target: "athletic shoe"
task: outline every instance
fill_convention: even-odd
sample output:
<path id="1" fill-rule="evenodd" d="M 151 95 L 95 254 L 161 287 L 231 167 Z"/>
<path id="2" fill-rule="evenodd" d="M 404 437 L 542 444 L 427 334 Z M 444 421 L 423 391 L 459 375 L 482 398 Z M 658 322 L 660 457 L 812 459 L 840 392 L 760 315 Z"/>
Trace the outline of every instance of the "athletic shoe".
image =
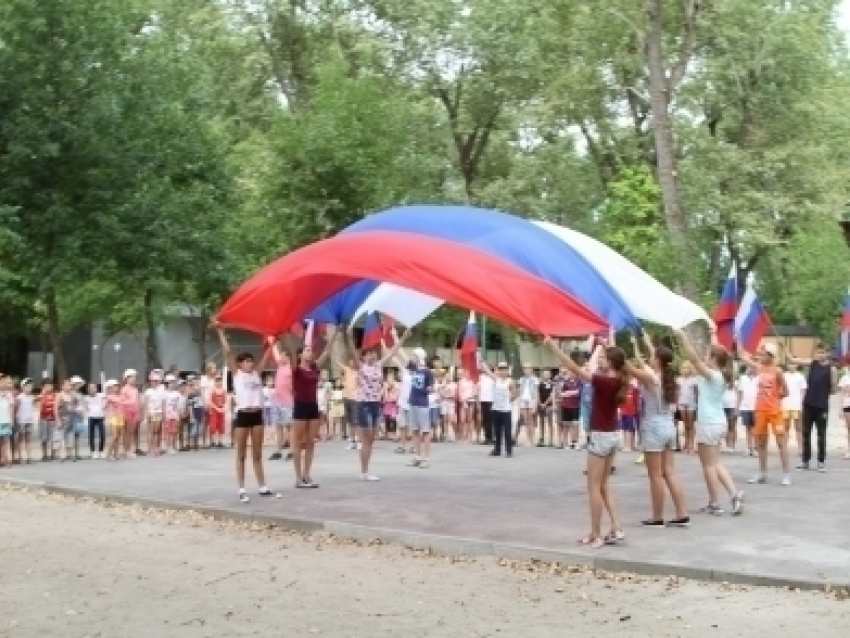
<path id="1" fill-rule="evenodd" d="M 395 449 L 395 453 L 400 454 L 405 454 L 407 451 L 405 447 L 404 446 L 400 446 Z"/>
<path id="2" fill-rule="evenodd" d="M 788 486 L 792 485 L 790 477 L 786 475 L 787 476 L 784 476 L 781 482 L 782 487 L 783 486 Z"/>
<path id="3" fill-rule="evenodd" d="M 429 462 L 426 458 L 426 460 L 421 460 L 419 463 L 418 467 L 421 469 L 427 469 L 431 466 Z"/>
<path id="4" fill-rule="evenodd" d="M 135 451 L 136 456 L 143 457 L 147 456 L 146 452 L 143 451 L 139 449 Z"/>
<path id="5" fill-rule="evenodd" d="M 362 474 L 361 477 L 360 481 L 372 482 L 376 482 L 380 481 L 380 478 L 374 475 L 368 474 Z"/>
<path id="6" fill-rule="evenodd" d="M 808 462 L 802 462 L 795 468 L 799 471 L 806 471 L 810 469 L 810 467 Z"/>
<path id="7" fill-rule="evenodd" d="M 664 520 L 656 520 L 648 519 L 640 522 L 643 527 L 654 528 L 665 528 L 666 526 Z"/>
<path id="8" fill-rule="evenodd" d="M 640 454 L 636 460 L 635 459 L 635 464 L 638 465 L 644 464 L 644 454 Z"/>
<path id="9" fill-rule="evenodd" d="M 269 458 L 269 460 L 282 460 L 282 455 L 280 451 L 273 453 Z"/>
<path id="10" fill-rule="evenodd" d="M 285 458 L 286 461 L 290 461 L 293 460 L 293 454 L 290 452 L 289 454 L 288 452 Z"/>
<path id="11" fill-rule="evenodd" d="M 407 466 L 412 467 L 419 467 L 421 460 L 415 457 L 412 461 L 407 464 Z"/>
<path id="12" fill-rule="evenodd" d="M 273 492 L 268 488 L 267 487 L 258 491 L 259 496 L 264 497 L 268 497 L 273 496 Z"/>
<path id="13" fill-rule="evenodd" d="M 762 474 L 757 474 L 748 480 L 748 484 L 767 484 L 767 479 L 766 475 Z"/>
<path id="14" fill-rule="evenodd" d="M 689 516 L 677 519 L 673 519 L 667 522 L 667 527 L 681 527 L 683 528 L 690 527 L 691 523 Z"/>
<path id="15" fill-rule="evenodd" d="M 827 472 L 826 471 L 825 464 L 823 463 L 818 463 L 818 472 L 823 473 Z"/>
<path id="16" fill-rule="evenodd" d="M 700 511 L 701 513 L 705 513 L 713 515 L 722 515 L 725 511 L 717 504 L 713 504 L 711 503 L 706 506 L 701 508 Z"/>
<path id="17" fill-rule="evenodd" d="M 741 514 L 743 508 L 744 492 L 740 490 L 737 494 L 732 497 L 732 514 L 736 516 Z"/>
<path id="18" fill-rule="evenodd" d="M 242 491 L 239 494 L 239 500 L 243 503 L 248 503 L 250 500 L 246 492 Z"/>

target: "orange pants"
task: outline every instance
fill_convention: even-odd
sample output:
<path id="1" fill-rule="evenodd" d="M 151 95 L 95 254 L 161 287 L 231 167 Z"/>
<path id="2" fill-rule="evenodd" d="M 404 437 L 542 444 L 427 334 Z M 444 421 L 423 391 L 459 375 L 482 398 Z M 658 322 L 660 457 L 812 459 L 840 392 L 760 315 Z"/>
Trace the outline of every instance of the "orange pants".
<path id="1" fill-rule="evenodd" d="M 784 436 L 785 432 L 785 424 L 783 412 L 781 410 L 773 411 L 767 411 L 755 410 L 754 436 L 759 437 L 764 437 L 768 436 L 769 426 L 772 430 L 775 437 Z"/>

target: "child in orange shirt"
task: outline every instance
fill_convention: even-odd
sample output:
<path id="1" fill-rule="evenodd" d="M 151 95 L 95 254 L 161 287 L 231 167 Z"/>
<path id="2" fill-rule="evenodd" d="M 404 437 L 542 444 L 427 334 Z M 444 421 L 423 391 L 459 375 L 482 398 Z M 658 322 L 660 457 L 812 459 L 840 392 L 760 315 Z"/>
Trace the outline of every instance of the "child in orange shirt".
<path id="1" fill-rule="evenodd" d="M 750 484 L 766 484 L 768 432 L 772 429 L 779 451 L 784 476 L 781 483 L 784 487 L 791 485 L 789 470 L 790 465 L 785 430 L 785 423 L 782 408 L 782 400 L 788 393 L 783 372 L 776 364 L 777 348 L 775 344 L 769 343 L 761 347 L 757 362 L 741 351 L 741 359 L 748 365 L 754 366 L 757 371 L 758 385 L 755 412 L 754 437 L 759 459 L 759 473 L 749 480 Z"/>

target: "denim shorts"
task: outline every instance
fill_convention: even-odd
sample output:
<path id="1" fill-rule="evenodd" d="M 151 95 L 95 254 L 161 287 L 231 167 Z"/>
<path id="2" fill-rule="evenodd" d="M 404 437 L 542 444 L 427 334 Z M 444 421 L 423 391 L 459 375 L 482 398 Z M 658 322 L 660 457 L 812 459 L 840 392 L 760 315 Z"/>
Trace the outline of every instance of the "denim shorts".
<path id="1" fill-rule="evenodd" d="M 43 419 L 39 421 L 38 432 L 39 440 L 43 443 L 48 443 L 52 441 L 54 431 L 56 427 L 56 422 L 51 420 L 45 420 Z"/>
<path id="2" fill-rule="evenodd" d="M 8 423 L 2 423 L 0 426 L 0 439 L 7 438 L 11 438 L 13 430 L 12 424 Z"/>
<path id="3" fill-rule="evenodd" d="M 641 436 L 641 443 L 644 451 L 649 453 L 662 452 L 668 449 L 673 449 L 675 442 L 675 436 L 676 430 L 672 415 L 661 415 L 648 419 L 644 419 L 641 424 L 640 430 Z"/>
<path id="4" fill-rule="evenodd" d="M 409 425 L 412 430 L 427 433 L 431 431 L 432 427 L 432 413 L 431 408 L 426 407 L 410 406 L 409 411 L 410 421 Z"/>
<path id="5" fill-rule="evenodd" d="M 604 458 L 611 457 L 619 450 L 620 446 L 621 436 L 619 431 L 609 432 L 604 432 L 590 431 L 590 440 L 587 447 L 588 454 Z"/>
<path id="6" fill-rule="evenodd" d="M 377 428 L 381 411 L 381 403 L 377 401 L 359 401 L 357 404 L 357 426 L 366 429 L 373 429 Z"/>
<path id="7" fill-rule="evenodd" d="M 430 417 L 431 427 L 434 428 L 438 427 L 440 422 L 440 407 L 430 407 Z"/>

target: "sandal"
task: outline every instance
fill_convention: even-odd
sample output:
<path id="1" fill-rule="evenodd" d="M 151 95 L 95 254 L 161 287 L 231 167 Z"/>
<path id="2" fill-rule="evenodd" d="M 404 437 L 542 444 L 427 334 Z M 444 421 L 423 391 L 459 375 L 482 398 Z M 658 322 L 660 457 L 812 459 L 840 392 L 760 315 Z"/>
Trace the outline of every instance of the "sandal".
<path id="1" fill-rule="evenodd" d="M 613 545 L 619 542 L 624 541 L 626 537 L 622 529 L 618 529 L 612 530 L 603 538 L 605 544 L 609 545 Z"/>
<path id="2" fill-rule="evenodd" d="M 589 535 L 588 535 L 576 542 L 581 545 L 587 546 L 593 549 L 597 549 L 603 547 L 605 543 L 604 543 L 603 539 Z"/>

